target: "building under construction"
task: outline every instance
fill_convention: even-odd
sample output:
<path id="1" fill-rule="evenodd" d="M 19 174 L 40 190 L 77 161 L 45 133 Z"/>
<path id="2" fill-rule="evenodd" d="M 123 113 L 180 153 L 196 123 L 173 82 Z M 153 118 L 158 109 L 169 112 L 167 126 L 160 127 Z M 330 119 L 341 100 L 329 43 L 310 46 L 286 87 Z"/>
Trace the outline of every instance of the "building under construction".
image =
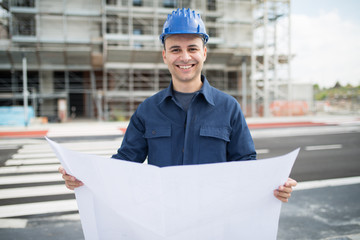
<path id="1" fill-rule="evenodd" d="M 57 119 L 61 107 L 66 113 L 67 117 L 81 117 L 108 120 L 128 119 L 142 100 L 167 87 L 170 81 L 170 75 L 162 59 L 162 46 L 158 37 L 162 30 L 162 26 L 168 15 L 176 8 L 191 8 L 200 13 L 210 36 L 208 44 L 208 56 L 204 66 L 203 72 L 213 86 L 234 96 L 240 103 L 246 116 L 271 116 L 268 105 L 275 100 L 289 100 L 291 87 L 290 76 L 290 0 L 220 0 L 58 0 L 0 0 L 1 7 L 0 18 L 0 106 L 24 105 L 24 93 L 37 115 Z M 26 78 L 28 93 L 23 87 Z"/>

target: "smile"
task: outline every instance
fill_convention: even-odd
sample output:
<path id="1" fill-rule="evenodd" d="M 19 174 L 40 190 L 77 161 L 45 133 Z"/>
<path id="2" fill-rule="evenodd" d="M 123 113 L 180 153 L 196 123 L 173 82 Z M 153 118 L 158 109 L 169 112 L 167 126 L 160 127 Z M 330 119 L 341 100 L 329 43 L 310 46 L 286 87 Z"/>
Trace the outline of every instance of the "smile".
<path id="1" fill-rule="evenodd" d="M 177 65 L 177 67 L 179 67 L 181 69 L 189 69 L 194 66 L 196 65 L 194 64 L 190 65 Z"/>

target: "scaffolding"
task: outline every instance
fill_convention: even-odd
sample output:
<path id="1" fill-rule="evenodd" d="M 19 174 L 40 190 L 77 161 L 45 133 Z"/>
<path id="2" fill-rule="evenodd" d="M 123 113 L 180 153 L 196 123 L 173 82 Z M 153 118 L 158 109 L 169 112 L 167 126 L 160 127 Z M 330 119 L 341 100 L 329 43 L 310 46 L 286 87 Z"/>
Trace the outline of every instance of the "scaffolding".
<path id="1" fill-rule="evenodd" d="M 289 62 L 287 53 L 277 54 L 276 44 L 262 42 L 262 49 L 258 39 L 269 39 L 269 34 L 261 36 L 261 29 L 267 29 L 284 18 L 289 1 L 217 0 L 66 0 L 59 1 L 44 0 L 2 0 L 1 5 L 8 12 L 7 22 L 8 40 L 0 44 L 0 105 L 22 105 L 22 86 L 21 82 L 22 56 L 27 57 L 29 89 L 32 103 L 36 107 L 38 116 L 47 115 L 56 115 L 57 101 L 64 98 L 68 104 L 68 116 L 74 115 L 102 120 L 116 120 L 129 118 L 141 102 L 158 91 L 167 87 L 171 77 L 162 59 L 162 47 L 158 38 L 167 15 L 177 8 L 191 8 L 200 13 L 205 23 L 210 39 L 207 45 L 208 55 L 203 71 L 213 86 L 230 94 L 239 101 L 246 116 L 262 116 L 261 108 L 266 109 L 272 99 L 288 96 L 283 89 L 286 82 L 291 77 L 285 78 L 280 73 L 281 66 Z M 276 6 L 276 15 L 268 14 Z"/>
<path id="2" fill-rule="evenodd" d="M 252 0 L 253 10 L 253 42 L 251 54 L 251 80 L 252 116 L 263 116 L 267 117 L 271 116 L 270 107 L 270 103 L 276 100 L 280 100 L 291 101 L 291 41 L 291 35 L 290 0 L 282 0 L 264 1 Z"/>

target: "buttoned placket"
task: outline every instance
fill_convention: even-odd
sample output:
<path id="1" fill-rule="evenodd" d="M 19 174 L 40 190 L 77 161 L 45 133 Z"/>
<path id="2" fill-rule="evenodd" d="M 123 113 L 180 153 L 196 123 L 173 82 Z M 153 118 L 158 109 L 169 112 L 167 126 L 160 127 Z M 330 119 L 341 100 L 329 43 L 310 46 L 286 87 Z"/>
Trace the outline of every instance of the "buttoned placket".
<path id="1" fill-rule="evenodd" d="M 182 144 L 183 144 L 181 153 L 182 155 L 182 162 L 178 164 L 184 164 L 185 145 L 186 133 L 186 126 L 187 116 L 187 112 L 184 111 L 182 107 L 173 96 L 171 99 L 178 108 L 185 114 L 183 123 L 182 124 L 184 127 L 184 138 L 182 142 Z"/>
<path id="2" fill-rule="evenodd" d="M 185 113 L 185 117 L 183 127 L 184 125 L 184 135 L 182 153 L 182 164 L 187 164 L 191 163 L 191 159 L 188 158 L 192 156 L 187 156 L 187 152 L 192 152 L 190 148 L 192 147 L 191 142 L 190 144 L 188 140 L 190 132 L 192 128 L 191 124 L 193 124 L 194 116 L 194 111 L 192 111 L 193 107 L 194 107 L 195 103 L 194 103 L 199 94 L 200 93 L 196 93 L 191 102 L 187 111 L 184 111 L 182 107 L 180 105 L 176 100 L 177 99 L 173 98 L 172 99 L 177 106 Z"/>
<path id="3" fill-rule="evenodd" d="M 193 124 L 194 124 L 195 115 L 196 111 L 194 111 L 194 108 L 196 108 L 197 100 L 199 93 L 196 93 L 196 94 L 193 98 L 186 113 L 185 123 L 184 125 L 185 129 L 184 140 L 183 161 L 183 165 L 184 163 L 186 165 L 191 163 L 194 156 L 189 156 L 188 153 L 192 153 L 193 144 L 187 140 L 192 137 L 190 135 L 194 128 Z"/>

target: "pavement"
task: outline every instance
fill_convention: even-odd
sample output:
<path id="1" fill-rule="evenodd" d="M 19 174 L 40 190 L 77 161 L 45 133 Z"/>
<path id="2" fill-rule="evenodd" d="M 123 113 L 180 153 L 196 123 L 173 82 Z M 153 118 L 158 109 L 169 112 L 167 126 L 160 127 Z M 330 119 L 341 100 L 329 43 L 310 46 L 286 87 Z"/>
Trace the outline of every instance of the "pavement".
<path id="1" fill-rule="evenodd" d="M 129 122 L 108 122 L 84 120 L 76 120 L 62 123 L 49 123 L 43 124 L 35 123 L 28 126 L 0 126 L 0 138 L 39 137 L 46 136 L 52 138 L 52 137 L 81 136 L 108 136 L 123 135 Z M 325 116 L 311 116 L 289 117 L 256 118 L 246 118 L 250 130 L 274 128 L 306 127 L 317 126 L 328 126 L 350 124 L 355 122 L 360 123 L 360 116 L 337 116 L 327 115 Z"/>

